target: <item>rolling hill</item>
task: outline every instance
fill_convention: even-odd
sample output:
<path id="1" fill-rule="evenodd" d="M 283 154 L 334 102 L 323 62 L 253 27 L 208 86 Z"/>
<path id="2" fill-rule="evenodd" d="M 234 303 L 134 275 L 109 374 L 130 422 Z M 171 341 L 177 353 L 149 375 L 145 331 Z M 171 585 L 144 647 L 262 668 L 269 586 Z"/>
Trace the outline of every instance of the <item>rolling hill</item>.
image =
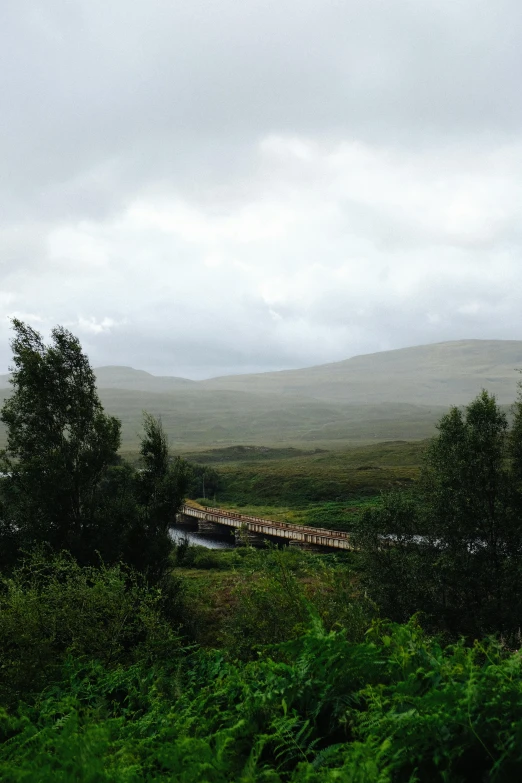
<path id="1" fill-rule="evenodd" d="M 435 423 L 449 406 L 466 404 L 484 387 L 496 394 L 500 404 L 509 405 L 515 399 L 519 377 L 517 369 L 522 367 L 522 341 L 463 340 L 396 350 L 354 357 L 344 361 L 302 369 L 249 375 L 226 376 L 197 382 L 177 377 L 160 377 L 128 367 L 111 366 L 95 369 L 100 395 L 105 408 L 123 421 L 123 449 L 134 449 L 139 437 L 141 413 L 144 409 L 160 416 L 175 448 L 180 450 L 237 444 L 290 445 L 335 448 L 352 443 L 423 439 L 433 434 Z M 8 376 L 0 376 L 0 401 L 9 392 Z"/>
<path id="2" fill-rule="evenodd" d="M 466 404 L 484 387 L 496 395 L 499 402 L 508 404 L 513 401 L 519 376 L 516 368 L 522 368 L 522 341 L 464 340 L 413 347 L 359 356 L 343 361 L 301 369 L 251 375 L 228 376 L 200 382 L 199 386 L 209 389 L 223 389 L 305 396 L 323 400 L 353 404 L 404 402 L 421 405 L 439 405 Z"/>

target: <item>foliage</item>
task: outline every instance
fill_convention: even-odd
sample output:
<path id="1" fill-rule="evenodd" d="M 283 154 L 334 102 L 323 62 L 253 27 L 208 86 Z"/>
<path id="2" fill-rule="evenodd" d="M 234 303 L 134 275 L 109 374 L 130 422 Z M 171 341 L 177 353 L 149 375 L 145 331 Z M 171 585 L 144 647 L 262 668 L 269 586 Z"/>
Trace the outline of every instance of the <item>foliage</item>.
<path id="1" fill-rule="evenodd" d="M 145 573 L 155 582 L 168 568 L 172 543 L 168 531 L 175 522 L 177 513 L 183 501 L 188 479 L 186 462 L 179 458 L 172 462 L 169 453 L 168 441 L 160 420 L 145 412 L 143 416 L 144 435 L 141 442 L 140 451 L 144 468 L 136 474 L 135 487 L 138 511 L 138 523 L 133 526 L 129 535 L 132 553 L 131 564 Z"/>
<path id="2" fill-rule="evenodd" d="M 169 570 L 172 542 L 169 532 L 183 499 L 187 482 L 187 467 L 185 461 L 179 458 L 172 460 L 160 421 L 144 412 L 144 432 L 141 445 L 143 458 L 139 469 L 123 460 L 109 468 L 99 488 L 98 507 L 100 537 L 91 543 L 107 563 L 123 561 L 144 574 L 151 583 L 158 583 Z"/>
<path id="3" fill-rule="evenodd" d="M 518 394 L 513 407 L 513 419 L 511 431 L 509 437 L 509 442 L 508 446 L 511 458 L 512 479 L 517 491 L 522 493 L 522 380 L 518 385 Z"/>
<path id="4" fill-rule="evenodd" d="M 246 559 L 250 559 L 250 556 L 253 550 L 248 548 L 236 548 L 228 550 L 212 549 L 203 546 L 186 543 L 182 540 L 176 546 L 173 558 L 175 565 L 182 568 L 209 569 L 213 569 L 228 570 L 242 565 Z"/>
<path id="5" fill-rule="evenodd" d="M 483 392 L 463 412 L 455 407 L 442 418 L 438 426 L 439 433 L 426 452 L 425 463 L 419 488 L 408 495 L 401 493 L 385 498 L 379 508 L 366 512 L 358 525 L 358 540 L 363 552 L 363 573 L 372 594 L 390 616 L 402 621 L 418 609 L 426 612 L 434 625 L 453 634 L 465 633 L 473 637 L 493 632 L 513 633 L 519 628 L 522 593 L 522 529 L 519 523 L 520 502 L 510 460 L 507 421 L 494 398 Z"/>
<path id="6" fill-rule="evenodd" d="M 484 392 L 463 411 L 452 409 L 439 423 L 439 433 L 428 449 L 419 487 L 404 492 L 407 475 L 391 470 L 388 486 L 404 488 L 382 497 L 378 506 L 353 516 L 361 552 L 327 556 L 292 549 L 251 549 L 214 553 L 180 544 L 173 549 L 167 532 L 188 482 L 204 475 L 180 460 L 172 461 L 160 419 L 145 414 L 140 470 L 116 457 L 95 395 L 92 373 L 76 339 L 59 327 L 47 349 L 35 332 L 15 321 L 15 402 L 4 407 L 3 416 L 10 429 L 9 452 L 4 457 L 1 505 L 3 559 L 10 566 L 0 579 L 0 780 L 141 783 L 164 780 L 179 783 L 409 783 L 441 780 L 447 783 L 518 781 L 522 772 L 522 657 L 520 631 L 522 531 L 518 523 L 522 506 L 522 399 L 517 402 L 512 433 L 495 400 Z M 316 454 L 313 459 L 324 460 L 322 477 L 312 479 L 286 454 L 289 470 L 280 478 L 289 491 L 309 500 L 334 486 L 331 455 Z M 345 498 L 308 509 L 319 522 L 350 507 Z M 361 477 L 380 472 L 369 451 L 350 470 Z M 49 542 L 12 566 L 22 543 Z M 375 606 L 363 589 L 402 624 L 377 619 Z M 438 638 L 421 629 L 420 621 L 446 633 Z M 275 473 L 264 469 L 263 480 L 272 487 Z M 45 456 L 49 461 L 49 486 L 45 485 Z M 408 619 L 411 611 L 422 609 L 425 614 Z M 292 475 L 302 479 L 291 491 Z M 61 542 L 69 550 L 55 553 Z"/>
<path id="7" fill-rule="evenodd" d="M 430 575 L 436 555 L 429 543 L 419 536 L 421 525 L 420 512 L 416 494 L 411 492 L 393 492 L 382 496 L 379 504 L 366 510 L 359 519 L 354 519 L 354 540 L 360 550 L 357 559 L 361 580 L 385 616 L 404 623 L 414 612 L 423 609 L 426 613 L 431 607 Z"/>
<path id="8" fill-rule="evenodd" d="M 68 550 L 80 562 L 87 564 L 98 562 L 101 555 L 105 563 L 126 562 L 146 575 L 150 582 L 159 583 L 168 569 L 172 543 L 168 531 L 184 498 L 189 472 L 184 459 L 172 461 L 161 421 L 147 413 L 143 414 L 143 433 L 140 449 L 143 469 L 138 470 L 118 457 L 120 422 L 104 413 L 96 391 L 95 376 L 77 338 L 61 327 L 53 329 L 51 346 L 44 345 L 42 337 L 30 327 L 14 319 L 15 337 L 12 342 L 14 369 L 12 374 L 13 394 L 5 402 L 0 415 L 8 430 L 8 446 L 0 461 L 0 563 L 5 568 L 12 568 L 23 550 L 45 543 L 52 551 Z"/>
<path id="9" fill-rule="evenodd" d="M 334 560 L 330 562 L 324 558 L 311 553 L 289 548 L 272 548 L 268 550 L 250 550 L 237 571 L 233 598 L 233 609 L 224 621 L 222 635 L 226 647 L 233 655 L 245 660 L 256 656 L 262 647 L 287 641 L 299 635 L 307 624 L 311 614 L 319 618 L 326 628 L 344 628 L 351 639 L 362 638 L 374 613 L 373 607 L 359 593 L 354 584 L 351 568 Z"/>
<path id="10" fill-rule="evenodd" d="M 217 499 L 219 503 L 267 506 L 285 506 L 292 509 L 307 508 L 327 503 L 347 504 L 364 502 L 382 492 L 408 486 L 417 479 L 425 443 L 391 442 L 336 451 L 325 452 L 320 450 L 314 452 L 283 456 L 277 451 L 267 454 L 264 460 L 250 456 L 247 450 L 242 458 L 235 461 L 220 462 L 216 467 L 220 477 Z M 330 522 L 335 526 L 335 518 Z"/>
<path id="11" fill-rule="evenodd" d="M 518 780 L 522 766 L 522 659 L 518 653 L 508 654 L 493 641 L 467 648 L 461 643 L 445 648 L 425 636 L 414 622 L 401 626 L 375 623 L 364 640 L 350 642 L 344 632 L 325 632 L 318 620 L 310 620 L 303 634 L 249 663 L 227 662 L 220 652 L 189 651 L 174 666 L 165 661 L 108 668 L 100 663 L 65 661 L 61 680 L 43 692 L 34 703 L 22 703 L 17 713 L 4 713 L 0 723 L 0 777 L 7 781 L 103 780 L 117 782 L 155 780 L 220 783 L 265 781 L 269 783 L 332 783 L 339 780 L 359 783 L 443 780 L 453 783 Z"/>
<path id="12" fill-rule="evenodd" d="M 137 574 L 118 566 L 80 567 L 68 554 L 48 556 L 41 550 L 26 558 L 15 570 L 11 577 L 2 579 L 0 597 L 0 700 L 5 703 L 34 692 L 55 680 L 69 655 L 79 661 L 95 659 L 110 667 L 143 659 L 152 660 L 166 651 L 175 652 L 179 646 L 176 635 L 162 617 L 163 597 L 161 591 L 149 589 Z"/>
<path id="13" fill-rule="evenodd" d="M 210 498 L 215 498 L 221 486 L 221 480 L 219 472 L 207 465 L 203 465 L 192 462 L 188 462 L 188 479 L 187 494 L 192 498 L 199 498 L 203 500 Z"/>
<path id="14" fill-rule="evenodd" d="M 234 655 L 245 659 L 257 654 L 259 647 L 265 644 L 275 644 L 294 637 L 301 632 L 308 617 L 308 607 L 303 591 L 297 577 L 298 569 L 302 571 L 307 567 L 303 559 L 297 552 L 298 562 L 289 563 L 289 556 L 295 558 L 296 553 L 274 549 L 269 552 L 255 552 L 245 565 L 236 589 L 237 606 L 229 619 L 225 633 L 227 646 L 231 648 Z"/>
<path id="15" fill-rule="evenodd" d="M 8 431 L 7 448 L 2 457 L 1 470 L 5 474 L 2 483 L 3 504 L 2 537 L 7 538 L 12 552 L 14 548 L 47 541 L 56 551 L 64 547 L 81 557 L 88 548 L 93 525 L 94 505 L 97 489 L 119 446 L 120 424 L 115 418 L 105 415 L 96 391 L 94 374 L 77 338 L 60 326 L 52 331 L 52 345 L 46 346 L 38 333 L 21 321 L 13 319 L 15 334 L 12 344 L 14 365 L 12 374 L 13 394 L 4 403 L 0 416 Z"/>

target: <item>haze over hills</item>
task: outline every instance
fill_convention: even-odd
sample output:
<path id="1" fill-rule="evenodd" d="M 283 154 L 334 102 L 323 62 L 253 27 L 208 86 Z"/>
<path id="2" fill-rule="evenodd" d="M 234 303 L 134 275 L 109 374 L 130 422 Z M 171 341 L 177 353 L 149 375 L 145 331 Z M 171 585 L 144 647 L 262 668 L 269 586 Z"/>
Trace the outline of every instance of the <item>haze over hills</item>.
<path id="1" fill-rule="evenodd" d="M 174 376 L 155 376 L 147 372 L 124 366 L 105 366 L 95 369 L 98 388 L 103 389 L 115 388 L 148 392 L 164 392 L 182 389 L 196 385 L 196 381 Z"/>
<path id="2" fill-rule="evenodd" d="M 251 375 L 228 376 L 200 382 L 200 386 L 209 389 L 227 389 L 308 396 L 318 399 L 356 404 L 402 402 L 424 405 L 440 405 L 465 404 L 484 387 L 496 395 L 499 402 L 508 404 L 513 401 L 519 376 L 516 368 L 522 368 L 522 341 L 480 340 L 463 340 L 414 347 L 358 356 L 343 361 L 301 369 Z"/>
<path id="3" fill-rule="evenodd" d="M 450 405 L 465 405 L 484 387 L 495 394 L 500 403 L 508 405 L 515 400 L 519 375 L 516 368 L 522 368 L 522 341 L 462 340 L 358 356 L 344 361 L 302 369 L 258 374 L 229 376 L 200 381 L 174 377 L 160 377 L 128 367 L 113 366 L 96 369 L 100 397 L 106 409 L 123 420 L 123 447 L 134 448 L 139 436 L 142 410 L 160 415 L 174 447 L 181 450 L 220 445 L 248 444 L 338 447 L 348 443 L 384 440 L 425 438 L 433 434 L 435 423 Z M 8 393 L 8 376 L 0 376 L 0 398 Z"/>

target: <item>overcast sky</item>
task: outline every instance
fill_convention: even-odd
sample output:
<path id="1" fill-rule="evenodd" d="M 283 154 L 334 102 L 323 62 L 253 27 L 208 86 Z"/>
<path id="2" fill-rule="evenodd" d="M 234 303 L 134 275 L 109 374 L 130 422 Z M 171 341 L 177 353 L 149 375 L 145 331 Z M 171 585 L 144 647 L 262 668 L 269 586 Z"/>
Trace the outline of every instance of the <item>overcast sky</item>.
<path id="1" fill-rule="evenodd" d="M 10 364 L 10 317 L 19 316 L 47 335 L 52 325 L 63 324 L 79 336 L 94 365 L 125 364 L 154 372 L 194 378 L 311 365 L 390 348 L 461 338 L 522 339 L 522 7 L 517 0 L 97 0 L 1 0 L 0 17 L 0 373 Z"/>

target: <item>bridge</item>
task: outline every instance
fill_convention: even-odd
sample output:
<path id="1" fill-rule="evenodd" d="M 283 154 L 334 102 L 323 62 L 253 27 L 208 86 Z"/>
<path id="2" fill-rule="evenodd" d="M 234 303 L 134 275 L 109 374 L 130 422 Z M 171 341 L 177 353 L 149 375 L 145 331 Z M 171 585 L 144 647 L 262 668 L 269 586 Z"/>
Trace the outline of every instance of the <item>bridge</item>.
<path id="1" fill-rule="evenodd" d="M 249 543 L 255 544 L 266 539 L 285 539 L 291 544 L 305 548 L 325 547 L 342 550 L 354 550 L 349 533 L 307 526 L 294 525 L 289 523 L 273 521 L 253 516 L 240 514 L 222 509 L 209 507 L 198 507 L 186 504 L 180 508 L 180 516 L 182 521 L 197 520 L 199 531 L 216 532 L 228 528 L 232 528 L 239 539 L 246 537 Z"/>

